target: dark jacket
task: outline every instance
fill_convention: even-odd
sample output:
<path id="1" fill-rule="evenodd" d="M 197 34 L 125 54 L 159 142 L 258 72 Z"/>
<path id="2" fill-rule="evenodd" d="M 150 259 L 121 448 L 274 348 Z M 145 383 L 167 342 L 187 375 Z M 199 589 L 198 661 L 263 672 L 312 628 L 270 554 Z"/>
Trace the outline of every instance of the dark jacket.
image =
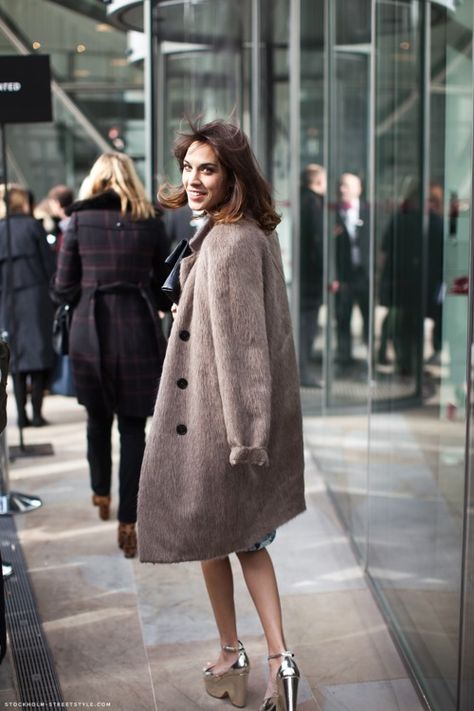
<path id="1" fill-rule="evenodd" d="M 384 257 L 384 264 L 381 275 L 379 291 L 380 304 L 387 307 L 408 308 L 412 310 L 420 307 L 421 299 L 421 281 L 422 215 L 419 209 L 404 205 L 392 218 L 384 235 L 382 250 Z M 441 282 L 441 274 L 437 274 L 437 278 Z"/>
<path id="2" fill-rule="evenodd" d="M 169 249 L 161 219 L 132 220 L 130 214 L 121 215 L 119 198 L 112 190 L 72 205 L 71 217 L 59 255 L 55 287 L 64 300 L 74 303 L 79 298 L 73 312 L 70 335 L 69 351 L 79 403 L 93 410 L 104 405 L 118 414 L 141 417 L 152 415 L 165 349 L 165 342 L 157 309 L 169 310 L 170 303 L 159 289 L 168 272 L 164 262 Z"/>
<path id="3" fill-rule="evenodd" d="M 356 275 L 352 259 L 351 249 L 352 243 L 344 221 L 343 212 L 339 205 L 336 213 L 335 242 L 336 279 L 343 283 L 352 283 L 356 278 L 360 278 L 360 274 Z M 359 224 L 356 231 L 356 243 L 360 250 L 361 264 L 361 272 L 368 280 L 370 268 L 370 243 L 369 212 L 368 205 L 360 200 L 359 217 Z"/>
<path id="4" fill-rule="evenodd" d="M 301 309 L 309 309 L 318 307 L 323 302 L 323 248 L 324 198 L 307 187 L 302 187 L 300 195 L 300 271 L 301 293 Z"/>
<path id="5" fill-rule="evenodd" d="M 13 292 L 9 291 L 6 227 L 5 219 L 0 220 L 0 328 L 9 333 L 11 355 L 10 366 L 11 372 L 27 372 L 50 369 L 54 363 L 54 353 L 52 347 L 52 325 L 54 309 L 48 293 L 49 281 L 54 271 L 54 257 L 46 241 L 46 235 L 41 225 L 30 215 L 11 215 L 10 222 L 13 270 L 12 279 Z"/>

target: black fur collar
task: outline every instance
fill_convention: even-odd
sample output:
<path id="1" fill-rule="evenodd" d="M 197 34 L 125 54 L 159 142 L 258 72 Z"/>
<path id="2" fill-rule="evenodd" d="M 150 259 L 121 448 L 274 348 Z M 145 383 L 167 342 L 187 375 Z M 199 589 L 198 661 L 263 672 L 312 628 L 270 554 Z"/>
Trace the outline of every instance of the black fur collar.
<path id="1" fill-rule="evenodd" d="M 71 215 L 73 212 L 87 210 L 100 210 L 109 209 L 111 210 L 120 209 L 121 205 L 119 195 L 113 190 L 109 190 L 104 192 L 103 192 L 86 199 L 77 201 L 70 206 L 66 211 L 66 215 Z"/>

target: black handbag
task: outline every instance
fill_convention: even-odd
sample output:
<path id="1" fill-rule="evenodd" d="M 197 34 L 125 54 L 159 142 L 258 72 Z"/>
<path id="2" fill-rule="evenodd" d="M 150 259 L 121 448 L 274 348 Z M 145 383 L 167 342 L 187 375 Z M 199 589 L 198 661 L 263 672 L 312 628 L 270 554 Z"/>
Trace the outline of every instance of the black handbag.
<path id="1" fill-rule="evenodd" d="M 63 356 L 68 354 L 69 350 L 69 334 L 72 315 L 72 308 L 70 304 L 65 304 L 65 303 L 58 306 L 55 312 L 53 324 L 52 339 L 53 349 L 57 355 Z"/>
<path id="2" fill-rule="evenodd" d="M 183 239 L 166 259 L 165 263 L 171 267 L 171 272 L 162 286 L 161 289 L 170 299 L 173 303 L 178 304 L 181 292 L 179 276 L 180 276 L 180 264 L 182 259 L 190 255 L 192 251 L 187 240 Z"/>

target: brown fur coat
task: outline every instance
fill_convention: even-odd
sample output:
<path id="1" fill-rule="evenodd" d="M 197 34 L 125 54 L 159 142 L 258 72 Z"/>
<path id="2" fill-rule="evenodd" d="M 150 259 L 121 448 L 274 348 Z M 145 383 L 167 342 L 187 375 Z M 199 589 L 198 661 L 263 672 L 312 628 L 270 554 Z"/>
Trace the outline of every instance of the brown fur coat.
<path id="1" fill-rule="evenodd" d="M 142 468 L 138 507 L 139 554 L 142 562 L 170 562 L 210 559 L 248 548 L 305 509 L 304 494 L 302 424 L 295 353 L 279 245 L 275 234 L 266 235 L 251 220 L 242 220 L 233 225 L 204 225 L 191 241 L 193 253 L 182 262 L 181 273 L 182 295 L 168 346 L 160 387 Z"/>

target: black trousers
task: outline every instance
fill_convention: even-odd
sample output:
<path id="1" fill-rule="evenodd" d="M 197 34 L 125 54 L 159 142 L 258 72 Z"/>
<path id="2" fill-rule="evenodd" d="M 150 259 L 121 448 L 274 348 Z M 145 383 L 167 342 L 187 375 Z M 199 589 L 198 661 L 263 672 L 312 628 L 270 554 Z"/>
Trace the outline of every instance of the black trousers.
<path id="1" fill-rule="evenodd" d="M 137 511 L 137 500 L 140 472 L 145 446 L 145 434 L 146 418 L 121 415 L 117 415 L 120 438 L 119 495 L 118 520 L 127 523 L 136 523 Z M 95 494 L 105 496 L 110 495 L 112 472 L 112 429 L 114 414 L 103 408 L 98 408 L 93 410 L 88 409 L 87 434 L 87 457 L 90 469 L 91 487 Z"/>
<path id="2" fill-rule="evenodd" d="M 27 394 L 27 380 L 29 375 L 31 386 L 31 401 L 34 418 L 40 418 L 41 414 L 44 392 L 46 385 L 49 371 L 45 370 L 39 370 L 28 372 L 17 372 L 13 374 L 13 381 L 14 391 L 18 414 L 18 419 L 25 423 L 27 418 L 26 412 Z"/>
<path id="3" fill-rule="evenodd" d="M 368 344 L 369 326 L 369 281 L 363 269 L 355 270 L 352 282 L 342 282 L 340 291 L 336 293 L 337 346 L 337 355 L 338 359 L 342 364 L 350 361 L 352 357 L 352 342 L 351 325 L 353 306 L 357 304 L 361 312 L 363 323 L 363 339 L 364 343 Z"/>

